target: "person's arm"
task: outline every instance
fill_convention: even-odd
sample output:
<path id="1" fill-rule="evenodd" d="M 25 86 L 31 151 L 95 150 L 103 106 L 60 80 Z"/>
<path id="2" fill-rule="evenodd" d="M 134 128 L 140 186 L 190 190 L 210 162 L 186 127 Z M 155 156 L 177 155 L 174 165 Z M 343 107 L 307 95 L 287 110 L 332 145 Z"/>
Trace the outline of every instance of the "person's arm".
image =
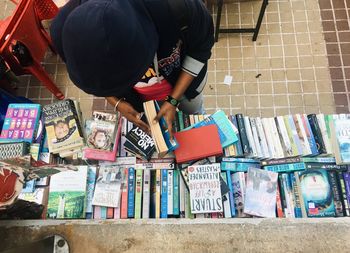
<path id="1" fill-rule="evenodd" d="M 117 98 L 112 96 L 110 97 L 105 97 L 108 103 L 112 105 L 114 108 L 114 110 L 120 112 L 123 117 L 124 115 L 124 117 L 147 133 L 151 133 L 148 125 L 140 119 L 140 113 L 135 110 L 132 105 L 127 102 L 122 98 Z"/>
<path id="2" fill-rule="evenodd" d="M 181 71 L 181 72 L 175 86 L 170 94 L 170 96 L 176 99 L 176 100 L 180 100 L 191 83 L 193 81 L 194 77 L 195 76 L 191 75 L 185 71 Z M 175 120 L 176 110 L 177 107 L 173 105 L 166 101 L 165 101 L 161 107 L 159 111 L 155 120 L 159 121 L 160 117 L 164 117 L 167 124 L 169 133 L 171 138 L 172 138 L 172 130 L 173 132 L 172 125 L 173 121 Z"/>

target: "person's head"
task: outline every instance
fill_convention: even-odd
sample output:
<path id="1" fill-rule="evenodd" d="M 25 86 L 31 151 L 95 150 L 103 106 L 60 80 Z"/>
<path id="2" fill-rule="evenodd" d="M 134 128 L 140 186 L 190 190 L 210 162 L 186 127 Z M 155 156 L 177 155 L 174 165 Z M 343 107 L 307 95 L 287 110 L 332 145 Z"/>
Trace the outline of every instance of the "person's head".
<path id="1" fill-rule="evenodd" d="M 110 145 L 110 140 L 109 136 L 107 132 L 103 130 L 97 130 L 93 132 L 92 132 L 90 136 L 89 137 L 89 142 L 92 147 L 99 149 L 108 149 Z"/>
<path id="2" fill-rule="evenodd" d="M 50 32 L 54 45 L 66 64 L 69 75 L 74 84 L 86 92 L 98 96 L 122 95 L 131 90 L 133 85 L 139 81 L 153 61 L 154 56 L 158 46 L 158 35 L 154 24 L 148 13 L 143 1 L 139 0 L 92 0 L 86 1 L 79 5 L 75 0 L 71 0 L 62 8 L 50 27 Z"/>
<path id="3" fill-rule="evenodd" d="M 63 121 L 59 121 L 54 124 L 54 129 L 55 135 L 57 139 L 61 139 L 65 137 L 69 132 L 69 126 L 67 122 Z"/>

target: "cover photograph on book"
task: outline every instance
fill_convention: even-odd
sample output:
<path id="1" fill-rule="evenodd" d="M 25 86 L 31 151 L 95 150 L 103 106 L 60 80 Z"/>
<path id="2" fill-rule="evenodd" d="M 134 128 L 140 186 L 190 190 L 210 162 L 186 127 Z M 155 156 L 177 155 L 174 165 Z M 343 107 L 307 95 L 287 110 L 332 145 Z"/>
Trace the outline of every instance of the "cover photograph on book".
<path id="1" fill-rule="evenodd" d="M 87 140 L 87 145 L 91 148 L 110 151 L 113 148 L 114 134 L 116 124 L 112 122 L 99 120 L 86 120 L 85 128 Z"/>

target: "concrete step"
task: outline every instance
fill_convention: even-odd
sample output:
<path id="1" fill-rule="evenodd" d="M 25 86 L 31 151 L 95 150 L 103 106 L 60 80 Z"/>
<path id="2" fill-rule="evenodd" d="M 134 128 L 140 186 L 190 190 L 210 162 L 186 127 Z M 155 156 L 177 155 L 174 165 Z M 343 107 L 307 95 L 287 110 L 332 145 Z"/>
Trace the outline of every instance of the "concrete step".
<path id="1" fill-rule="evenodd" d="M 6 221 L 0 222 L 0 252 L 5 249 L 21 245 L 28 242 L 38 240 L 48 235 L 59 234 L 67 239 L 72 253 L 115 253 L 124 252 L 137 253 L 160 252 L 164 253 L 187 252 L 201 253 L 210 252 L 221 253 L 244 252 L 299 252 L 350 253 L 350 218 L 296 219 L 263 219 L 253 218 L 251 219 L 197 219 L 193 220 L 183 219 L 149 220 L 111 220 L 106 221 L 84 220 L 67 221 L 63 220 L 17 221 Z"/>

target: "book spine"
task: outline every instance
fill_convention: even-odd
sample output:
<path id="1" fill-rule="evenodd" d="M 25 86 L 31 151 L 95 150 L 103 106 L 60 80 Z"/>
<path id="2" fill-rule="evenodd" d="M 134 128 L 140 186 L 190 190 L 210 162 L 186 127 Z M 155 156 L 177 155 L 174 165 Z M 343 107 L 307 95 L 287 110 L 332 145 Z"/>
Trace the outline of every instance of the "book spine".
<path id="1" fill-rule="evenodd" d="M 301 158 L 299 157 L 291 157 L 287 158 L 283 158 L 274 160 L 269 160 L 261 161 L 261 166 L 276 165 L 292 163 L 297 163 L 301 162 Z"/>
<path id="2" fill-rule="evenodd" d="M 242 172 L 247 172 L 249 168 L 260 168 L 260 163 L 237 163 L 225 162 L 221 162 L 221 170 L 225 171 Z"/>
<path id="3" fill-rule="evenodd" d="M 343 217 L 344 215 L 344 210 L 341 198 L 341 192 L 337 181 L 337 176 L 335 171 L 328 171 L 329 179 L 333 195 L 335 208 L 337 218 L 338 217 Z"/>
<path id="4" fill-rule="evenodd" d="M 180 218 L 185 218 L 185 206 L 186 200 L 185 196 L 186 186 L 184 180 L 184 179 L 181 175 L 179 178 L 180 186 L 179 184 L 180 196 L 180 207 L 179 205 L 180 211 Z M 181 174 L 180 170 L 179 173 L 180 174 Z"/>
<path id="5" fill-rule="evenodd" d="M 307 138 L 304 126 L 302 121 L 301 116 L 300 114 L 295 114 L 293 118 L 296 126 L 297 132 L 302 144 L 303 152 L 304 155 L 312 155 L 310 145 Z"/>
<path id="6" fill-rule="evenodd" d="M 276 199 L 276 211 L 277 217 L 282 218 L 284 217 L 282 202 L 281 196 L 280 189 L 279 185 L 277 183 Z"/>
<path id="7" fill-rule="evenodd" d="M 127 153 L 125 149 L 124 144 L 126 141 L 127 127 L 128 123 L 127 122 L 128 120 L 126 118 L 122 117 L 122 121 L 121 122 L 122 126 L 121 129 L 121 133 L 119 149 L 119 156 L 123 157 L 127 156 Z"/>
<path id="8" fill-rule="evenodd" d="M 120 212 L 121 210 L 119 205 L 118 207 L 114 208 L 114 213 L 113 218 L 116 219 L 120 219 Z"/>
<path id="9" fill-rule="evenodd" d="M 185 128 L 187 128 L 191 126 L 190 117 L 189 115 L 185 114 L 183 114 L 184 129 Z"/>
<path id="10" fill-rule="evenodd" d="M 107 219 L 107 207 L 100 206 L 102 207 L 100 207 L 101 213 L 101 219 Z"/>
<path id="11" fill-rule="evenodd" d="M 107 207 L 107 219 L 113 219 L 114 217 L 114 208 L 110 207 Z"/>
<path id="12" fill-rule="evenodd" d="M 275 148 L 277 156 L 276 158 L 284 158 L 284 152 L 282 147 L 281 142 L 276 125 L 275 119 L 273 118 L 268 118 L 270 125 L 271 131 L 272 129 L 272 134 L 273 144 Z"/>
<path id="13" fill-rule="evenodd" d="M 155 213 L 155 218 L 160 218 L 161 212 L 161 186 L 162 180 L 161 169 L 157 169 L 156 174 L 156 203 L 155 208 L 156 212 Z"/>
<path id="14" fill-rule="evenodd" d="M 252 129 L 250 123 L 249 117 L 245 116 L 242 118 L 244 119 L 244 123 L 246 131 L 248 141 L 250 148 L 249 153 L 254 157 L 258 157 L 257 150 L 255 144 L 255 142 L 253 138 Z"/>
<path id="15" fill-rule="evenodd" d="M 298 192 L 296 180 L 294 173 L 290 173 L 289 176 L 290 177 L 289 179 L 291 183 L 293 196 L 294 198 L 293 197 L 294 203 L 293 201 L 294 207 L 294 213 L 296 218 L 302 218 L 301 206 L 300 199 L 299 190 Z"/>
<path id="16" fill-rule="evenodd" d="M 337 139 L 337 132 L 335 126 L 334 120 L 337 120 L 339 116 L 335 115 L 327 115 L 327 121 L 329 126 L 330 132 L 331 143 L 334 154 L 336 161 L 337 164 L 343 164 L 343 162 L 341 154 L 340 146 Z"/>
<path id="17" fill-rule="evenodd" d="M 275 146 L 273 142 L 272 133 L 272 132 L 269 125 L 269 120 L 267 118 L 263 118 L 262 121 L 262 122 L 264 133 L 266 137 L 269 153 L 269 157 L 273 159 L 273 158 L 277 158 L 277 155 L 275 150 Z"/>
<path id="18" fill-rule="evenodd" d="M 69 102 L 71 110 L 73 114 L 73 116 L 76 122 L 78 130 L 80 137 L 84 138 L 84 136 L 82 126 L 80 121 L 79 120 L 78 112 L 73 101 L 69 99 L 67 99 Z"/>
<path id="19" fill-rule="evenodd" d="M 290 157 L 293 156 L 293 152 L 292 148 L 285 124 L 282 116 L 279 116 L 275 118 L 277 129 L 280 136 L 282 147 L 283 145 L 284 154 L 286 157 Z"/>
<path id="20" fill-rule="evenodd" d="M 91 167 L 88 167 L 87 181 L 87 185 L 86 210 L 87 216 L 92 217 L 93 217 L 92 212 L 93 214 L 93 207 L 92 202 L 96 180 L 96 169 Z"/>
<path id="21" fill-rule="evenodd" d="M 293 156 L 295 156 L 299 155 L 299 153 L 297 145 L 294 139 L 294 135 L 290 124 L 289 117 L 287 114 L 286 116 L 282 116 L 289 140 L 291 145 L 292 151 Z"/>
<path id="22" fill-rule="evenodd" d="M 224 214 L 225 219 L 226 218 L 230 218 L 232 217 L 231 212 L 231 207 L 229 193 L 227 193 L 223 195 L 222 198 Z M 225 183 L 228 185 L 227 176 L 225 172 L 221 172 L 221 176 Z"/>
<path id="23" fill-rule="evenodd" d="M 259 137 L 256 124 L 256 119 L 254 118 L 250 118 L 250 122 L 252 130 L 253 138 L 255 145 L 257 153 L 257 157 L 263 158 L 264 156 L 262 150 L 261 143 L 261 139 Z"/>
<path id="24" fill-rule="evenodd" d="M 128 171 L 128 207 L 127 218 L 134 218 L 135 208 L 135 169 L 132 167 L 130 167 Z"/>
<path id="25" fill-rule="evenodd" d="M 278 177 L 278 183 L 280 191 L 281 200 L 283 212 L 283 217 L 287 217 L 286 218 L 290 217 L 287 203 L 287 199 L 285 187 L 284 186 L 283 177 L 282 175 L 284 174 L 279 174 Z"/>
<path id="26" fill-rule="evenodd" d="M 142 206 L 142 218 L 149 218 L 150 216 L 150 194 L 151 176 L 151 172 L 149 169 L 145 169 L 143 173 L 144 173 L 143 178 L 143 187 Z"/>
<path id="27" fill-rule="evenodd" d="M 93 209 L 94 209 L 93 214 L 93 218 L 96 219 L 101 219 L 101 207 L 99 206 L 94 206 Z"/>
<path id="28" fill-rule="evenodd" d="M 168 205 L 168 171 L 164 169 L 162 169 L 161 172 L 161 210 L 160 218 L 167 218 L 168 210 L 167 211 Z"/>
<path id="29" fill-rule="evenodd" d="M 335 164 L 336 162 L 335 158 L 333 157 L 304 157 L 300 159 L 301 162 L 310 163 L 322 163 L 320 164 L 328 163 Z"/>
<path id="30" fill-rule="evenodd" d="M 324 138 L 325 144 L 326 142 L 329 146 L 328 149 L 330 150 L 326 152 L 329 154 L 335 154 L 334 148 L 332 144 L 332 140 L 331 135 L 332 135 L 331 130 L 330 123 L 333 121 L 331 115 L 323 115 L 323 120 L 325 123 L 325 127 L 326 137 Z"/>
<path id="31" fill-rule="evenodd" d="M 265 166 L 264 168 L 265 170 L 275 172 L 292 172 L 296 171 L 305 170 L 306 168 L 306 167 L 305 163 L 299 162 L 300 163 L 284 164 L 273 165 Z"/>
<path id="32" fill-rule="evenodd" d="M 244 163 L 259 163 L 259 160 L 258 159 L 248 158 L 236 158 L 228 157 L 224 157 L 223 156 L 222 161 L 226 162 L 230 162 L 235 163 L 233 162 Z"/>
<path id="33" fill-rule="evenodd" d="M 348 172 L 343 172 L 342 175 L 343 173 L 343 177 L 345 185 L 346 194 L 348 202 L 349 208 L 350 206 L 350 173 Z"/>
<path id="34" fill-rule="evenodd" d="M 342 202 L 344 209 L 344 215 L 349 216 L 350 216 L 350 212 L 349 201 L 347 195 L 345 183 L 344 178 L 343 172 L 338 172 L 337 177 L 338 175 L 340 190 L 341 190 Z"/>
<path id="35" fill-rule="evenodd" d="M 141 218 L 142 204 L 142 193 L 143 189 L 142 188 L 143 174 L 143 170 L 141 169 L 137 169 L 136 172 L 135 192 L 135 210 L 134 217 L 135 219 L 139 219 Z"/>
<path id="36" fill-rule="evenodd" d="M 311 163 L 307 162 L 305 163 L 305 167 L 307 170 L 322 169 L 329 170 L 342 171 L 346 171 L 347 167 L 346 165 L 327 164 L 317 163 Z"/>
<path id="37" fill-rule="evenodd" d="M 243 156 L 243 152 L 241 139 L 240 134 L 238 130 L 238 125 L 236 117 L 233 115 L 231 115 L 230 118 L 231 121 L 236 128 L 237 130 L 237 134 L 236 132 L 238 139 L 238 141 L 234 144 L 236 152 L 236 155 L 239 156 Z"/>
<path id="38" fill-rule="evenodd" d="M 231 213 L 231 217 L 235 217 L 236 213 L 235 212 L 235 206 L 233 186 L 232 182 L 231 173 L 230 171 L 226 171 L 226 173 L 227 183 L 230 190 L 228 194 L 229 194 L 230 204 Z"/>
<path id="39" fill-rule="evenodd" d="M 180 214 L 180 210 L 179 205 L 180 204 L 179 197 L 179 171 L 175 169 L 173 172 L 173 179 L 174 177 L 173 184 L 174 185 L 173 190 L 174 191 L 173 194 L 174 195 L 173 202 L 173 213 L 176 217 L 177 216 Z"/>
<path id="40" fill-rule="evenodd" d="M 310 147 L 312 155 L 317 155 L 319 154 L 315 139 L 315 138 L 308 120 L 306 114 L 302 114 L 301 116 L 305 130 L 306 134 Z"/>
<path id="41" fill-rule="evenodd" d="M 296 183 L 297 191 L 299 198 L 302 218 L 307 218 L 307 211 L 305 207 L 305 203 L 304 199 L 302 195 L 301 186 L 301 184 L 299 176 L 299 172 L 294 172 L 294 178 Z"/>
<path id="42" fill-rule="evenodd" d="M 194 214 L 192 214 L 191 210 L 191 206 L 190 193 L 187 187 L 185 190 L 185 201 L 186 199 L 185 206 L 185 218 L 187 218 L 191 219 L 195 218 Z"/>
<path id="43" fill-rule="evenodd" d="M 179 131 L 183 130 L 185 128 L 184 123 L 184 116 L 182 111 L 178 111 L 178 115 L 177 113 L 178 117 L 179 127 Z"/>
<path id="44" fill-rule="evenodd" d="M 262 151 L 263 157 L 267 159 L 270 158 L 270 154 L 269 151 L 265 134 L 263 128 L 263 127 L 260 116 L 259 118 L 258 116 L 256 119 L 256 126 L 260 142 L 260 144 Z"/>
<path id="45" fill-rule="evenodd" d="M 243 153 L 244 156 L 249 156 L 251 148 L 249 143 L 244 122 L 244 119 L 242 114 L 237 114 L 236 116 L 238 128 L 240 135 Z"/>
<path id="46" fill-rule="evenodd" d="M 124 177 L 122 185 L 121 202 L 121 207 L 120 218 L 123 219 L 127 219 L 128 217 L 128 181 L 128 169 L 125 169 L 124 172 Z"/>
<path id="47" fill-rule="evenodd" d="M 283 187 L 285 192 L 286 201 L 287 205 L 287 210 L 286 217 L 289 218 L 295 218 L 294 207 L 294 203 L 292 191 L 292 187 L 290 183 L 289 177 L 287 173 L 283 173 L 282 176 Z"/>
<path id="48" fill-rule="evenodd" d="M 307 116 L 308 121 L 315 140 L 316 146 L 317 149 L 319 154 L 326 154 L 327 152 L 323 139 L 322 134 L 322 132 L 318 122 L 316 114 L 311 114 Z"/>
<path id="49" fill-rule="evenodd" d="M 298 151 L 298 155 L 303 155 L 303 148 L 301 143 L 301 139 L 300 141 L 297 130 L 296 125 L 294 122 L 293 116 L 291 115 L 289 115 L 288 118 L 289 122 L 289 126 L 290 126 L 293 137 L 294 142 L 296 145 Z"/>
<path id="50" fill-rule="evenodd" d="M 173 215 L 174 213 L 174 208 L 173 204 L 174 200 L 174 183 L 173 170 L 168 170 L 167 173 L 168 173 L 167 178 L 167 191 L 168 189 L 167 195 L 168 193 L 167 202 L 168 203 L 167 210 L 167 214 L 169 215 Z"/>

